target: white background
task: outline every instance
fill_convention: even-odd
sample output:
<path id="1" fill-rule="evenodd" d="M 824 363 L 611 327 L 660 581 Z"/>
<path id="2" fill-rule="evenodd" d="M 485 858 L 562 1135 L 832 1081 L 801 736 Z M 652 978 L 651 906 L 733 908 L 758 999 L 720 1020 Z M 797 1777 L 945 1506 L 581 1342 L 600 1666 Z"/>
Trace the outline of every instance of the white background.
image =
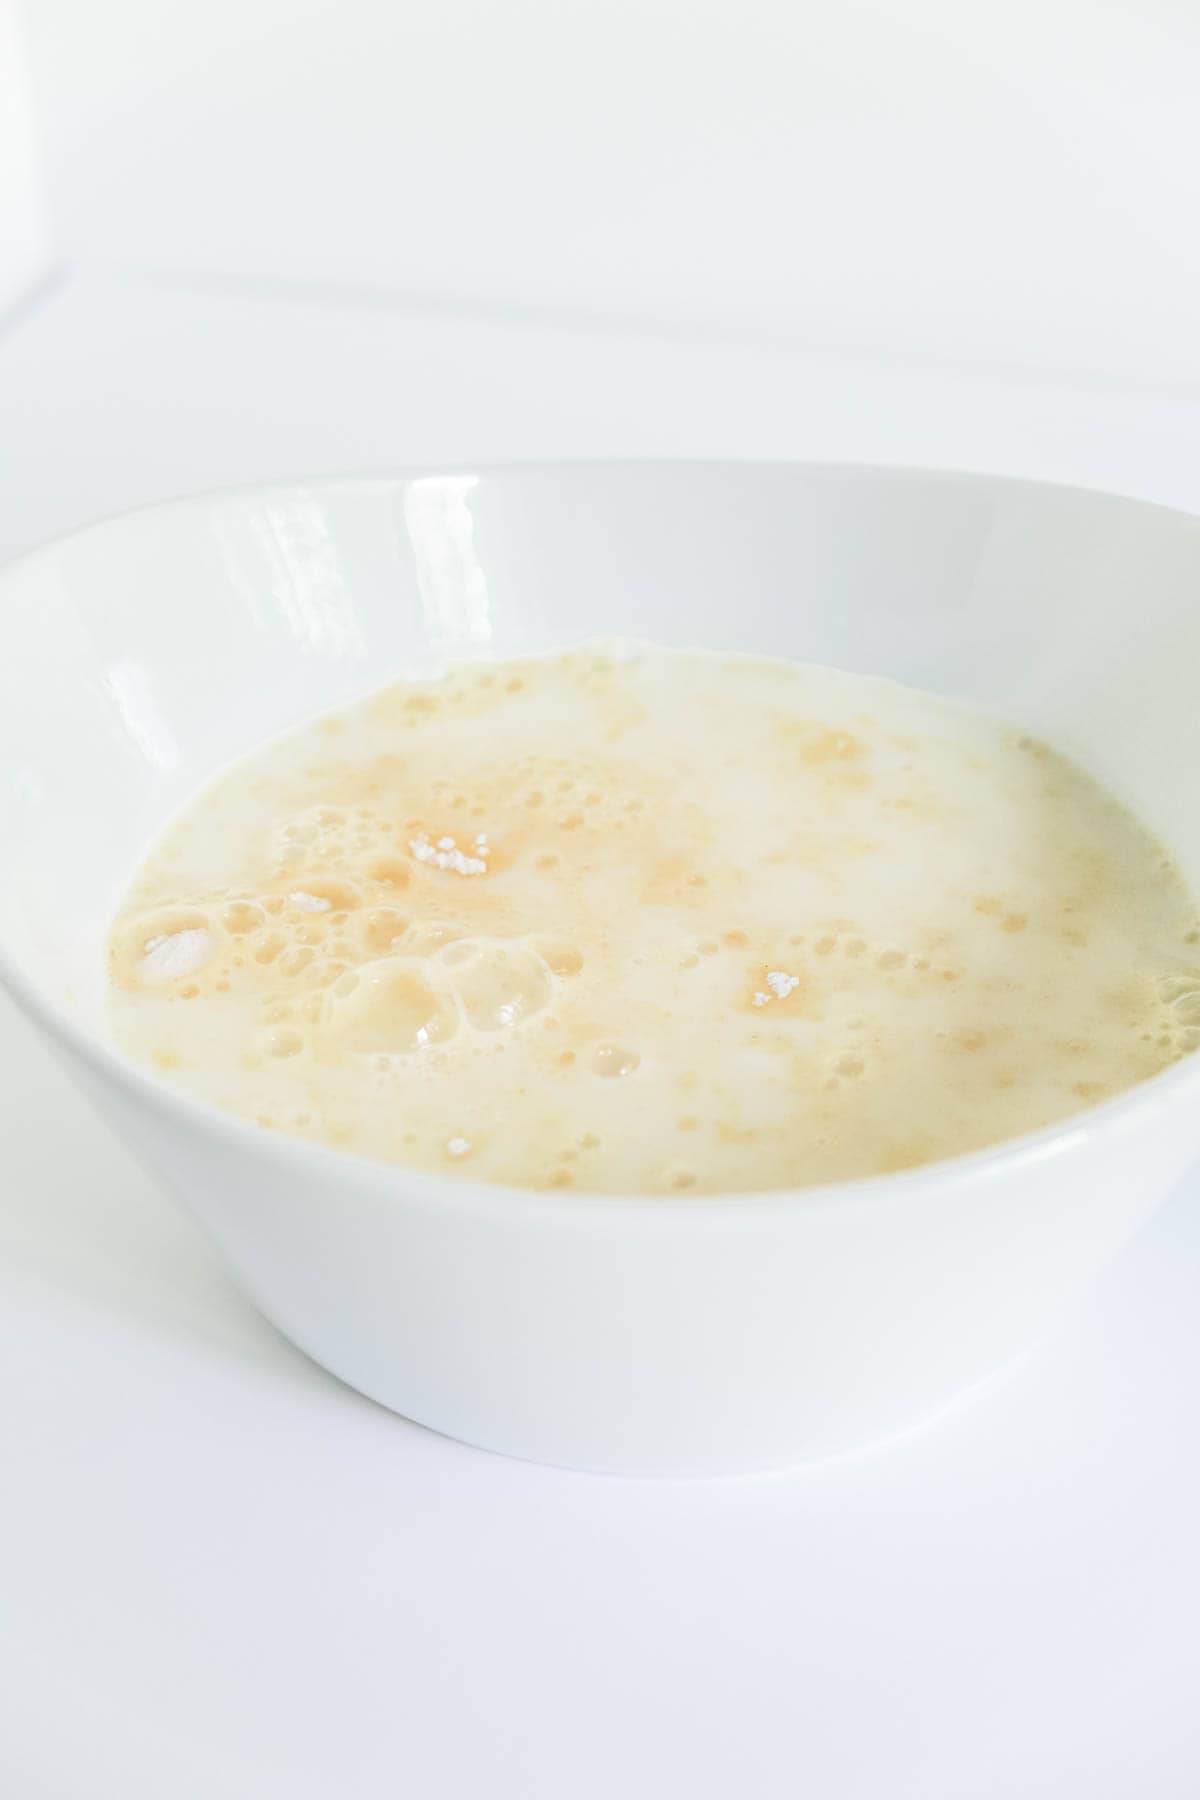
<path id="1" fill-rule="evenodd" d="M 1195 307 L 1200 265 L 1195 199 L 1200 42 L 1194 0 L 1009 0 L 1002 6 L 916 0 L 386 0 L 29 0 L 43 148 L 57 242 L 66 254 L 525 308 L 767 331 L 813 344 L 1083 368 L 1194 383 L 1200 373 Z"/>
<path id="2" fill-rule="evenodd" d="M 0 3 L 0 414 L 0 554 L 119 506 L 228 480 L 384 463 L 586 453 L 793 455 L 955 464 L 1074 479 L 1200 508 L 1197 20 L 1190 0 L 1146 4 L 729 6 L 301 4 L 269 0 L 34 0 L 23 51 L 11 0 Z M 1030 1361 L 958 1416 L 854 1460 L 764 1481 L 691 1483 L 605 1481 L 511 1464 L 432 1437 L 352 1395 L 291 1351 L 240 1301 L 205 1244 L 103 1135 L 16 1016 L 0 1014 L 0 1790 L 5 1800 L 602 1800 L 682 1795 L 691 1800 L 1193 1800 L 1200 1788 L 1196 1701 L 1200 1183 L 1181 1193 Z"/>
<path id="3" fill-rule="evenodd" d="M 0 0 L 0 322 L 21 307 L 41 272 L 46 251 L 44 231 L 44 200 L 35 163 L 32 85 L 24 10 L 18 11 L 18 0 Z"/>

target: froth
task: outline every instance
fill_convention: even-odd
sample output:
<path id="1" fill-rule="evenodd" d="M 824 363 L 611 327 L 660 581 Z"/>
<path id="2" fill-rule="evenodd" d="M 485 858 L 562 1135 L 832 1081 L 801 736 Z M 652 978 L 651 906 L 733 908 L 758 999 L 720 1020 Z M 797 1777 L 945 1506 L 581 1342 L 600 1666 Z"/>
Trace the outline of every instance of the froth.
<path id="1" fill-rule="evenodd" d="M 524 1185 L 674 1192 L 789 1186 L 910 1166 L 1050 1122 L 1140 1080 L 1200 1045 L 1200 931 L 1195 906 L 1162 848 L 1097 785 L 1044 745 L 908 689 L 822 670 L 641 648 L 636 657 L 588 651 L 463 672 L 434 687 L 398 686 L 264 748 L 200 794 L 149 855 L 110 939 L 115 1030 L 127 1048 L 200 1094 L 261 1123 L 391 1158 Z"/>

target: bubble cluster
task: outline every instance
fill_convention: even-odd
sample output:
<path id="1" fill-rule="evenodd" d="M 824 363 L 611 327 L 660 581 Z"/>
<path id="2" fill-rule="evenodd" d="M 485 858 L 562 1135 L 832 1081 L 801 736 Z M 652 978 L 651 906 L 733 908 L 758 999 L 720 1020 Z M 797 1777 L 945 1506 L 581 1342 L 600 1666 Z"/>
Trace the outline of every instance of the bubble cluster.
<path id="1" fill-rule="evenodd" d="M 1168 1050 L 1175 1059 L 1200 1049 L 1200 968 L 1161 977 L 1157 985 L 1157 997 L 1161 1011 L 1161 1027 L 1158 1039 L 1159 1047 Z"/>
<path id="2" fill-rule="evenodd" d="M 413 874 L 399 852 L 379 853 L 391 834 L 387 821 L 362 810 L 350 813 L 322 806 L 278 829 L 270 888 L 133 911 L 114 934 L 110 961 L 115 982 L 127 989 L 191 1000 L 228 993 L 257 1000 L 265 1025 L 256 1042 L 265 1056 L 294 1058 L 307 1048 L 335 1048 L 363 1057 L 405 1056 L 451 1039 L 461 1030 L 491 1034 L 519 1024 L 543 1011 L 562 982 L 580 975 L 585 957 L 569 940 L 537 936 L 527 939 L 471 932 L 464 920 L 418 917 L 394 904 L 395 895 L 412 896 Z"/>

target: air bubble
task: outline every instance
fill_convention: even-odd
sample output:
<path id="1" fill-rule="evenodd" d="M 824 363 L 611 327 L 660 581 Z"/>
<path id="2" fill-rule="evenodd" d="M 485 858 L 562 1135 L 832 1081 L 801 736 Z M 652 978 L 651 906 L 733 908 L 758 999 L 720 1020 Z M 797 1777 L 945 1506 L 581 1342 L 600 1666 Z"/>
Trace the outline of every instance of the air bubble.
<path id="1" fill-rule="evenodd" d="M 1170 1003 L 1170 1010 L 1174 1021 L 1181 1026 L 1188 1027 L 1200 1025 L 1200 988 L 1195 988 L 1188 992 L 1181 994 Z"/>
<path id="2" fill-rule="evenodd" d="M 1200 994 L 1200 978 L 1192 972 L 1173 974 L 1161 977 L 1156 984 L 1156 991 L 1160 1000 L 1168 1004 L 1195 994 Z"/>
<path id="3" fill-rule="evenodd" d="M 223 910 L 222 919 L 225 929 L 233 935 L 243 935 L 265 926 L 267 916 L 262 906 L 252 901 L 239 900 L 230 903 Z"/>
<path id="4" fill-rule="evenodd" d="M 480 947 L 478 943 L 467 940 L 452 943 L 438 953 L 438 959 L 445 967 L 462 967 L 476 960 L 480 954 Z"/>
<path id="5" fill-rule="evenodd" d="M 476 1030 L 489 1031 L 505 1028 L 539 1012 L 551 997 L 550 980 L 544 965 L 531 951 L 520 945 L 505 946 L 489 940 L 478 940 L 474 947 L 478 953 L 454 972 L 454 984 L 469 1022 Z"/>
<path id="6" fill-rule="evenodd" d="M 315 960 L 315 951 L 310 945 L 302 942 L 287 949 L 278 957 L 278 966 L 281 974 L 288 978 L 296 977 Z"/>
<path id="7" fill-rule="evenodd" d="M 879 953 L 876 959 L 876 965 L 880 970 L 889 971 L 898 969 L 904 965 L 907 960 L 905 953 L 896 949 L 889 949 Z"/>
<path id="8" fill-rule="evenodd" d="M 382 856 L 374 859 L 367 867 L 367 874 L 371 880 L 379 885 L 400 889 L 406 888 L 412 882 L 411 870 L 402 859 L 396 856 Z"/>
<path id="9" fill-rule="evenodd" d="M 267 965 L 274 961 L 284 949 L 287 940 L 279 933 L 272 931 L 258 935 L 252 940 L 253 956 L 257 963 Z"/>
<path id="10" fill-rule="evenodd" d="M 277 1026 L 263 1035 L 262 1046 L 267 1055 L 278 1058 L 290 1058 L 300 1053 L 304 1047 L 304 1038 L 300 1032 L 288 1026 Z"/>
<path id="11" fill-rule="evenodd" d="M 572 945 L 555 940 L 535 939 L 532 946 L 554 974 L 567 979 L 581 974 L 584 964 L 584 959 L 580 951 Z"/>
<path id="12" fill-rule="evenodd" d="M 451 1038 L 459 1025 L 452 996 L 431 981 L 428 968 L 407 958 L 389 958 L 369 964 L 358 971 L 358 981 L 349 995 L 335 994 L 336 1016 L 340 1037 L 350 1050 L 365 1054 L 376 1053 L 398 1054 L 411 1052 Z"/>
<path id="13" fill-rule="evenodd" d="M 399 913 L 387 908 L 376 908 L 362 916 L 359 928 L 366 947 L 377 955 L 392 949 L 409 929 L 409 920 Z"/>
<path id="14" fill-rule="evenodd" d="M 615 1043 L 601 1043 L 594 1048 L 590 1060 L 593 1073 L 608 1078 L 619 1078 L 627 1076 L 636 1070 L 640 1062 L 640 1055 L 635 1051 Z"/>

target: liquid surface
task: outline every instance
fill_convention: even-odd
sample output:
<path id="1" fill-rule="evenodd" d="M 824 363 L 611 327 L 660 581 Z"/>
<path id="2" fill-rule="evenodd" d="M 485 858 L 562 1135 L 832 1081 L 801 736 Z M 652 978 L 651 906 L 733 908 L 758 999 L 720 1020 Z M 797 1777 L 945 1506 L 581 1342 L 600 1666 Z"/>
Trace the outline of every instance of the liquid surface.
<path id="1" fill-rule="evenodd" d="M 114 1033 L 129 1053 L 187 1091 L 262 1125 L 397 1162 L 521 1186 L 660 1193 L 782 1188 L 885 1172 L 964 1152 L 1061 1119 L 1154 1073 L 1200 1043 L 1200 935 L 1196 905 L 1162 847 L 1096 783 L 1046 746 L 994 721 L 887 682 L 765 660 L 644 649 L 628 655 L 592 649 L 462 671 L 437 684 L 396 686 L 265 746 L 203 790 L 150 851 L 111 934 Z"/>

